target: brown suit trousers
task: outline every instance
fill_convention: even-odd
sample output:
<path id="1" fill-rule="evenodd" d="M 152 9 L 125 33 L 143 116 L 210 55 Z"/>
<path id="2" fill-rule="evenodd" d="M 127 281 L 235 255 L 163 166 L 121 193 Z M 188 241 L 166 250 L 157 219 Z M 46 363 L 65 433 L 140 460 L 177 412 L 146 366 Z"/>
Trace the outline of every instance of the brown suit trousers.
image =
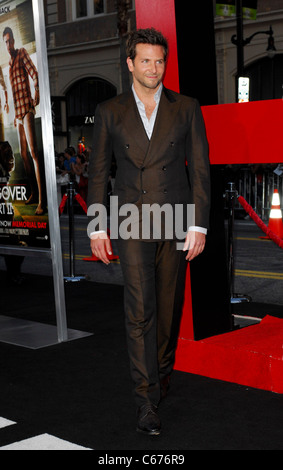
<path id="1" fill-rule="evenodd" d="M 121 265 L 125 282 L 124 295 L 125 317 L 131 373 L 134 384 L 135 399 L 138 406 L 148 402 L 158 405 L 160 398 L 160 379 L 171 373 L 173 368 L 180 322 L 181 318 L 187 261 L 185 259 L 186 254 L 182 251 L 176 251 L 176 241 L 147 242 L 136 240 L 123 240 L 119 239 L 118 244 Z"/>

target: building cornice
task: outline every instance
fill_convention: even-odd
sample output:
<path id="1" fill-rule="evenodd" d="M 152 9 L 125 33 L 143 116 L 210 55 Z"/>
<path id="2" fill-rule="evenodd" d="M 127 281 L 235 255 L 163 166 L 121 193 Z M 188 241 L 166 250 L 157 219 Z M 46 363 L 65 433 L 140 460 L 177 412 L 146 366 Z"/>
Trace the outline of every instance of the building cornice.
<path id="1" fill-rule="evenodd" d="M 119 40 L 118 36 L 113 38 L 105 39 L 88 42 L 67 45 L 61 46 L 47 47 L 47 52 L 48 56 L 55 56 L 65 54 L 77 53 L 80 52 L 93 50 L 98 49 L 108 48 L 112 46 L 116 48 L 119 44 Z"/>
<path id="2" fill-rule="evenodd" d="M 256 20 L 243 20 L 244 26 L 254 26 L 259 25 L 262 23 L 277 21 L 283 21 L 283 9 L 274 11 L 270 12 L 258 13 Z M 215 30 L 222 29 L 229 29 L 236 28 L 236 17 L 230 18 L 218 18 L 216 17 L 214 21 Z"/>

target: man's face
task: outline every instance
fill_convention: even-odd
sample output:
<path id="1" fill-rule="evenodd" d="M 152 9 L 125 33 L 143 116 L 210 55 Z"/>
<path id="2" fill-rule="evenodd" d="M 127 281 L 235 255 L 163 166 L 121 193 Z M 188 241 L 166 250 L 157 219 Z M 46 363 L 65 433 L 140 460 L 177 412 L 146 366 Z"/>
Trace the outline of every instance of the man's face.
<path id="1" fill-rule="evenodd" d="M 10 55 L 12 55 L 14 50 L 14 38 L 10 36 L 10 33 L 7 33 L 4 37 L 3 39 L 7 50 Z"/>
<path id="2" fill-rule="evenodd" d="M 137 44 L 136 49 L 136 55 L 135 60 L 127 59 L 128 68 L 132 74 L 134 83 L 141 85 L 143 87 L 151 89 L 156 89 L 161 82 L 162 81 L 165 70 L 164 50 L 162 46 L 157 45 L 143 44 Z"/>

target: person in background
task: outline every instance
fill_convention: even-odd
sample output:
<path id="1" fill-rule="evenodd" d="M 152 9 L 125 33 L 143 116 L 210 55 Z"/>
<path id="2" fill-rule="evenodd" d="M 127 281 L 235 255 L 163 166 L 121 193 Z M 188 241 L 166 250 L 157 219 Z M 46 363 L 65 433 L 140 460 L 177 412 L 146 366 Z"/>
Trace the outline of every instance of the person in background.
<path id="1" fill-rule="evenodd" d="M 85 202 L 87 201 L 88 185 L 88 175 L 87 173 L 88 165 L 85 158 L 84 154 L 80 154 L 76 156 L 76 161 L 71 163 L 71 169 L 75 176 L 78 188 L 78 192 Z"/>
<path id="2" fill-rule="evenodd" d="M 76 155 L 74 152 L 73 148 L 69 147 L 67 147 L 64 152 L 65 162 L 64 160 L 64 165 L 65 171 L 69 174 L 70 178 L 71 181 L 75 179 L 73 170 L 72 168 L 72 164 L 76 163 Z"/>

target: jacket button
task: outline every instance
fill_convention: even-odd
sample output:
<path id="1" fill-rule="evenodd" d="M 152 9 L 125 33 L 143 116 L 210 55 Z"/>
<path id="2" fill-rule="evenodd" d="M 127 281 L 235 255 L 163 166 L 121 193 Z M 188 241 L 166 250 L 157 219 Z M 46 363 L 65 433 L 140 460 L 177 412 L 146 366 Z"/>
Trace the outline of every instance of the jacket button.
<path id="1" fill-rule="evenodd" d="M 164 165 L 162 168 L 163 171 L 166 171 L 167 169 L 166 165 L 165 167 Z"/>
<path id="2" fill-rule="evenodd" d="M 146 190 L 142 190 L 142 193 L 145 194 L 148 192 Z"/>
<path id="3" fill-rule="evenodd" d="M 166 194 L 167 194 L 167 189 L 164 189 L 163 193 Z"/>
<path id="4" fill-rule="evenodd" d="M 129 149 L 130 145 L 128 144 L 126 144 L 125 147 L 127 149 Z"/>
<path id="5" fill-rule="evenodd" d="M 170 142 L 170 146 L 172 147 L 176 144 L 174 142 Z"/>
<path id="6" fill-rule="evenodd" d="M 145 170 L 145 167 L 141 166 L 143 167 L 140 167 L 140 170 L 143 171 Z"/>

